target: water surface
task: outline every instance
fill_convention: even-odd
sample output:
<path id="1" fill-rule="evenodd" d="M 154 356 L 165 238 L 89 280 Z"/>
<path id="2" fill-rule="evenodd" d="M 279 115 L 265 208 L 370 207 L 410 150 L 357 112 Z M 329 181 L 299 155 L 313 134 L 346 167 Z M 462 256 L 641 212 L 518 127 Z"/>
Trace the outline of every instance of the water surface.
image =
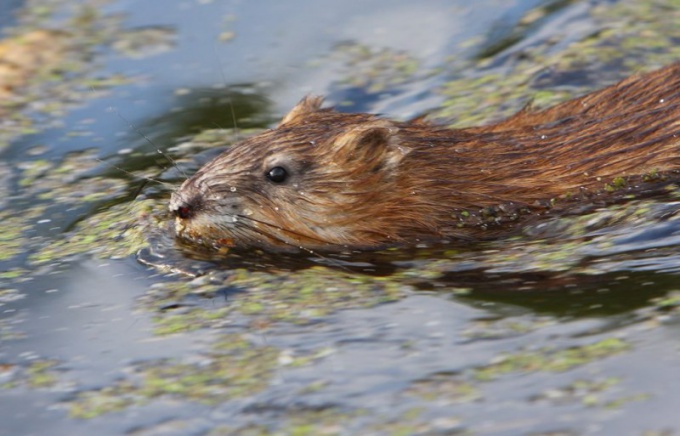
<path id="1" fill-rule="evenodd" d="M 679 58 L 678 4 L 672 1 L 633 2 L 539 1 L 513 2 L 367 2 L 115 1 L 85 0 L 78 2 L 43 1 L 3 4 L 1 25 L 9 37 L 38 28 L 64 28 L 67 51 L 57 73 L 41 75 L 19 92 L 27 99 L 2 117 L 3 146 L 0 157 L 3 217 L 0 298 L 0 410 L 2 434 L 450 434 L 673 434 L 679 431 L 680 388 L 678 207 L 673 195 L 645 198 L 580 217 L 546 221 L 520 238 L 481 245 L 323 256 L 284 256 L 261 253 L 234 253 L 218 259 L 177 246 L 168 233 L 167 201 L 172 187 L 237 138 L 270 126 L 305 94 L 318 93 L 341 110 L 372 111 L 402 120 L 425 113 L 452 125 L 467 125 L 513 113 L 531 99 L 544 105 L 605 85 L 638 70 L 662 66 Z"/>

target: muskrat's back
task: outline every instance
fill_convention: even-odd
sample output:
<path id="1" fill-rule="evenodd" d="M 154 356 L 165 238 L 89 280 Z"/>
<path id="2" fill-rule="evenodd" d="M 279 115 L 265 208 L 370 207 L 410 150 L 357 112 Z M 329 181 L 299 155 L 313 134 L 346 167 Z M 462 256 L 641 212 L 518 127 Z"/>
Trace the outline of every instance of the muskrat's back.
<path id="1" fill-rule="evenodd" d="M 177 216 L 177 232 L 180 237 L 204 244 L 279 249 L 302 247 L 309 249 L 370 248 L 438 239 L 478 238 L 510 232 L 522 218 L 547 209 L 562 209 L 615 189 L 633 190 L 647 183 L 676 180 L 680 164 L 680 63 L 659 70 L 631 77 L 615 85 L 541 111 L 524 110 L 510 118 L 488 126 L 453 129 L 421 122 L 399 123 L 368 114 L 345 114 L 321 108 L 321 98 L 305 98 L 273 129 L 234 145 L 187 180 L 172 197 L 170 207 Z"/>

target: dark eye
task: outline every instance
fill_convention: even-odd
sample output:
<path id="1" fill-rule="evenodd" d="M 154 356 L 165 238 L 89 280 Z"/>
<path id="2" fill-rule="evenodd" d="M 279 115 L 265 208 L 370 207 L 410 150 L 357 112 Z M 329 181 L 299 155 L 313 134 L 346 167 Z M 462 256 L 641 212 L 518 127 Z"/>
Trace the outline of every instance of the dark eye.
<path id="1" fill-rule="evenodd" d="M 187 219 L 191 216 L 192 210 L 189 206 L 180 206 L 175 212 L 177 216 L 181 219 Z"/>
<path id="2" fill-rule="evenodd" d="M 287 179 L 288 175 L 287 171 L 282 167 L 275 167 L 266 172 L 266 177 L 271 181 L 275 183 L 282 183 Z"/>

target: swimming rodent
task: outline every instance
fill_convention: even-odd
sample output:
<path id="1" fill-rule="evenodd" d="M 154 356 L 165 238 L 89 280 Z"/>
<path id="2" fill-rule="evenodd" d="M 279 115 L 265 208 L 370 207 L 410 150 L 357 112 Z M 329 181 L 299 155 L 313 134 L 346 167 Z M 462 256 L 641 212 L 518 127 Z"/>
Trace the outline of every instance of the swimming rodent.
<path id="1" fill-rule="evenodd" d="M 680 180 L 680 62 L 649 73 L 631 76 L 617 84 L 538 112 L 527 108 L 505 120 L 487 126 L 453 129 L 420 121 L 398 122 L 363 113 L 341 113 L 322 107 L 321 97 L 306 97 L 285 116 L 279 126 L 236 144 L 203 167 L 172 194 L 170 209 L 176 216 L 176 236 L 188 241 L 214 247 L 261 248 L 271 250 L 316 250 L 369 249 L 439 240 L 474 240 L 510 234 L 525 218 L 594 201 L 602 203 L 617 196 L 610 191 L 634 192 L 648 185 Z"/>

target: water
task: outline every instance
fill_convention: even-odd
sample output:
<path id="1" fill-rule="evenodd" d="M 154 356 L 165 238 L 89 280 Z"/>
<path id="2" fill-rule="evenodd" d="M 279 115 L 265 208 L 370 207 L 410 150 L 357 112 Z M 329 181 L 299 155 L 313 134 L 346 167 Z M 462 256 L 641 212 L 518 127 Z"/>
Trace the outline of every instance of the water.
<path id="1" fill-rule="evenodd" d="M 303 95 L 317 92 L 344 110 L 366 110 L 401 119 L 425 113 L 455 124 L 471 124 L 517 111 L 531 95 L 544 104 L 608 84 L 645 64 L 647 69 L 677 60 L 678 13 L 672 2 L 469 2 L 293 2 L 91 1 L 29 3 L 14 20 L 3 15 L 0 25 L 68 28 L 69 73 L 53 81 L 37 80 L 21 92 L 31 96 L 0 123 L 7 143 L 0 155 L 2 222 L 0 272 L 0 434 L 456 434 L 636 434 L 679 431 L 680 381 L 677 209 L 672 195 L 640 200 L 578 217 L 547 221 L 526 231 L 522 238 L 474 246 L 301 257 L 236 252 L 220 258 L 177 245 L 168 234 L 167 203 L 171 189 L 236 138 L 270 126 Z"/>

